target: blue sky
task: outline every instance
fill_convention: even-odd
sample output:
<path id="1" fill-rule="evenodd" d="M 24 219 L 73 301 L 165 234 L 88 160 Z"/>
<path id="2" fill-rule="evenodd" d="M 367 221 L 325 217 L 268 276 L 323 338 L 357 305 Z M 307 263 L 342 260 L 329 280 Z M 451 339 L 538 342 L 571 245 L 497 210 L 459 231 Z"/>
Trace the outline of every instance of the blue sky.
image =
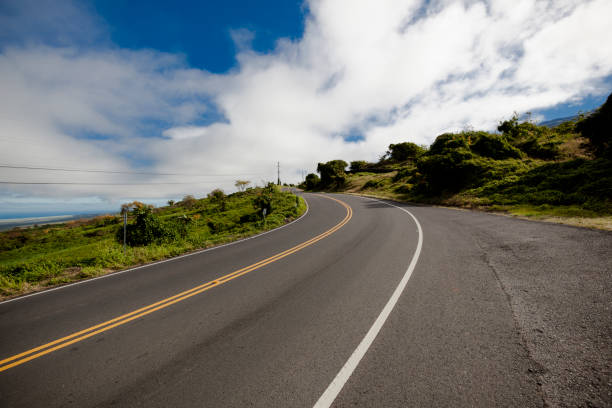
<path id="1" fill-rule="evenodd" d="M 93 2 L 92 6 L 99 15 L 108 25 L 112 42 L 119 47 L 133 49 L 149 48 L 165 52 L 183 54 L 190 66 L 216 73 L 224 73 L 236 65 L 235 57 L 237 50 L 231 35 L 232 30 L 248 30 L 256 34 L 252 42 L 252 47 L 255 51 L 264 53 L 273 50 L 277 39 L 285 37 L 296 39 L 302 36 L 304 23 L 304 12 L 301 1 L 281 0 L 250 1 L 238 0 L 212 1 L 184 1 L 178 2 L 129 0 L 115 1 L 102 0 Z"/>
<path id="2" fill-rule="evenodd" d="M 607 0 L 522 0 L 441 1 L 395 0 L 372 2 L 367 0 L 245 1 L 205 2 L 195 1 L 2 0 L 0 10 L 0 164 L 103 171 L 89 172 L 0 168 L 0 180 L 57 184 L 3 185 L 0 189 L 0 215 L 55 211 L 59 213 L 110 210 L 135 199 L 159 205 L 187 194 L 202 196 L 217 186 L 231 193 L 235 179 L 249 179 L 254 186 L 276 178 L 276 162 L 280 160 L 282 181 L 298 182 L 304 171 L 314 172 L 317 162 L 341 158 L 345 160 L 377 160 L 390 143 L 409 141 L 429 145 L 439 133 L 469 128 L 490 130 L 514 113 L 531 112 L 534 120 L 547 120 L 586 112 L 600 105 L 612 90 L 612 48 L 601 46 L 612 42 L 607 16 L 612 15 L 612 4 Z"/>

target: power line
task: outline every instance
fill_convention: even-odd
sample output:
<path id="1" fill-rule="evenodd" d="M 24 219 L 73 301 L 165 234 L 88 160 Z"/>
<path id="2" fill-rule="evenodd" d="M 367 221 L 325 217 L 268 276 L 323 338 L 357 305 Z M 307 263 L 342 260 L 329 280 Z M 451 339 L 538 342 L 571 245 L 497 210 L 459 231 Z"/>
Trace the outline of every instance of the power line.
<path id="1" fill-rule="evenodd" d="M 3 164 L 0 164 L 0 168 L 20 169 L 37 170 L 48 170 L 53 171 L 74 172 L 95 173 L 118 174 L 150 175 L 159 176 L 180 176 L 203 177 L 236 177 L 245 176 L 262 175 L 262 173 L 225 174 L 196 174 L 174 173 L 161 173 L 147 172 L 125 171 L 96 170 L 94 169 L 76 169 L 33 166 L 19 166 Z"/>
<path id="2" fill-rule="evenodd" d="M 217 183 L 217 181 L 189 182 L 177 182 L 155 183 L 98 183 L 76 182 L 22 182 L 4 181 L 0 181 L 0 184 L 11 185 L 76 185 L 99 186 L 115 186 L 119 185 L 124 186 L 136 186 L 159 185 L 185 185 L 206 184 Z"/>

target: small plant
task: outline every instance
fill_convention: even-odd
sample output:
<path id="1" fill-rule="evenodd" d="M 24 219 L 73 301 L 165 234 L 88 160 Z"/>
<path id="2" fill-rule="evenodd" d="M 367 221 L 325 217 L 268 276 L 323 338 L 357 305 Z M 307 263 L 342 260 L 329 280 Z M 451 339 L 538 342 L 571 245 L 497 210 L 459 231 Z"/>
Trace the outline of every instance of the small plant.
<path id="1" fill-rule="evenodd" d="M 189 209 L 193 208 L 196 204 L 197 202 L 196 198 L 192 195 L 187 195 L 185 196 L 184 196 L 180 203 L 180 205 L 184 207 Z"/>

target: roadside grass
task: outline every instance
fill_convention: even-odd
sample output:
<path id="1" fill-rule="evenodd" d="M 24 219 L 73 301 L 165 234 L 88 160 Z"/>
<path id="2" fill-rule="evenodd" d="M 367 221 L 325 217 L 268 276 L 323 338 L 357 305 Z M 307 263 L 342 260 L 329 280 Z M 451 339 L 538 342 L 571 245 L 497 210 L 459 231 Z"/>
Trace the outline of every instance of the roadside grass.
<path id="1" fill-rule="evenodd" d="M 305 202 L 293 194 L 275 189 L 267 192 L 270 198 L 270 209 L 264 223 L 256 201 L 265 193 L 259 188 L 229 195 L 221 200 L 207 198 L 188 203 L 154 209 L 154 213 L 167 223 L 179 219 L 188 221 L 186 236 L 171 241 L 141 246 L 128 246 L 124 254 L 122 243 L 117 240 L 117 231 L 122 229 L 122 222 L 119 216 L 105 216 L 92 219 L 0 232 L 0 298 L 7 298 L 48 287 L 64 284 L 105 274 L 110 272 L 165 259 L 193 251 L 233 241 L 276 228 L 302 215 L 306 208 Z"/>
<path id="2" fill-rule="evenodd" d="M 606 230 L 612 230 L 612 206 L 609 189 L 612 184 L 612 167 L 609 161 L 601 160 L 589 161 L 580 159 L 576 161 L 550 163 L 538 161 L 529 163 L 528 168 L 499 180 L 493 180 L 481 186 L 456 193 L 449 193 L 432 196 L 415 193 L 412 185 L 401 178 L 401 171 L 380 174 L 358 173 L 347 175 L 346 193 L 396 201 L 418 203 L 477 210 L 535 220 Z"/>

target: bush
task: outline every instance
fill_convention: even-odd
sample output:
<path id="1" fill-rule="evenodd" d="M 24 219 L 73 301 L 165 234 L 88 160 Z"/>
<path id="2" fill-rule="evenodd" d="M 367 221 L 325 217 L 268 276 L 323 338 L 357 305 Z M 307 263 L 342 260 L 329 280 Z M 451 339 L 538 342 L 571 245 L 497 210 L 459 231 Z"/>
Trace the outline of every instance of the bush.
<path id="1" fill-rule="evenodd" d="M 365 171 L 368 165 L 369 164 L 365 161 L 362 160 L 358 161 L 351 161 L 350 164 L 350 171 L 354 173 L 357 172 Z"/>
<path id="2" fill-rule="evenodd" d="M 460 150 L 462 154 L 466 152 L 469 153 L 470 149 L 468 138 L 464 133 L 457 134 L 449 133 L 444 133 L 446 134 L 439 135 L 431 146 L 427 154 L 429 156 L 440 154 L 444 154 L 451 153 L 456 150 Z"/>
<path id="3" fill-rule="evenodd" d="M 193 195 L 186 195 L 179 204 L 184 207 L 187 208 L 193 208 L 197 202 L 197 201 Z"/>
<path id="4" fill-rule="evenodd" d="M 233 229 L 236 225 L 234 223 L 226 221 L 227 220 L 212 220 L 207 222 L 207 225 L 210 231 L 214 234 L 216 234 Z"/>
<path id="5" fill-rule="evenodd" d="M 214 203 L 218 203 L 223 201 L 225 197 L 225 194 L 223 190 L 217 188 L 208 193 L 207 197 L 210 201 Z"/>
<path id="6" fill-rule="evenodd" d="M 459 191 L 460 189 L 470 185 L 477 179 L 482 170 L 478 163 L 474 161 L 474 154 L 470 151 L 467 137 L 463 134 L 444 134 L 437 137 L 427 154 L 423 155 L 417 162 L 417 168 L 425 180 L 426 193 L 438 193 L 445 190 L 452 191 Z"/>
<path id="7" fill-rule="evenodd" d="M 414 175 L 414 169 L 412 168 L 401 168 L 393 177 L 393 182 L 397 182 L 404 179 L 411 177 Z"/>
<path id="8" fill-rule="evenodd" d="M 383 185 L 383 181 L 381 180 L 369 180 L 363 185 L 362 189 L 374 189 L 379 187 Z"/>
<path id="9" fill-rule="evenodd" d="M 546 164 L 518 174 L 509 175 L 487 182 L 483 186 L 467 192 L 483 197 L 488 197 L 494 202 L 502 204 L 523 204 L 578 205 L 584 206 L 601 213 L 612 213 L 612 207 L 610 203 L 612 199 L 612 161 L 604 159 L 592 160 L 578 159 L 564 162 Z"/>
<path id="10" fill-rule="evenodd" d="M 510 158 L 521 158 L 522 155 L 520 150 L 510 144 L 505 137 L 484 132 L 471 132 L 466 134 L 472 140 L 471 150 L 479 155 L 499 160 Z"/>
<path id="11" fill-rule="evenodd" d="M 263 191 L 256 196 L 254 201 L 254 205 L 257 210 L 263 214 L 263 211 L 265 208 L 267 215 L 272 214 L 273 208 L 272 204 L 273 200 L 271 194 L 267 192 Z"/>
<path id="12" fill-rule="evenodd" d="M 131 246 L 143 246 L 155 243 L 161 243 L 171 241 L 185 236 L 187 232 L 187 225 L 189 221 L 185 220 L 170 222 L 162 222 L 160 218 L 152 212 L 151 208 L 147 207 L 133 209 L 134 222 L 127 225 L 126 230 L 126 243 Z M 123 243 L 124 233 L 123 226 L 117 229 L 116 238 L 118 242 Z"/>
<path id="13" fill-rule="evenodd" d="M 542 143 L 535 137 L 531 137 L 526 140 L 517 144 L 519 148 L 526 153 L 531 157 L 543 159 L 547 160 L 554 159 L 560 155 L 559 145 L 562 143 L 559 141 L 553 141 Z"/>

